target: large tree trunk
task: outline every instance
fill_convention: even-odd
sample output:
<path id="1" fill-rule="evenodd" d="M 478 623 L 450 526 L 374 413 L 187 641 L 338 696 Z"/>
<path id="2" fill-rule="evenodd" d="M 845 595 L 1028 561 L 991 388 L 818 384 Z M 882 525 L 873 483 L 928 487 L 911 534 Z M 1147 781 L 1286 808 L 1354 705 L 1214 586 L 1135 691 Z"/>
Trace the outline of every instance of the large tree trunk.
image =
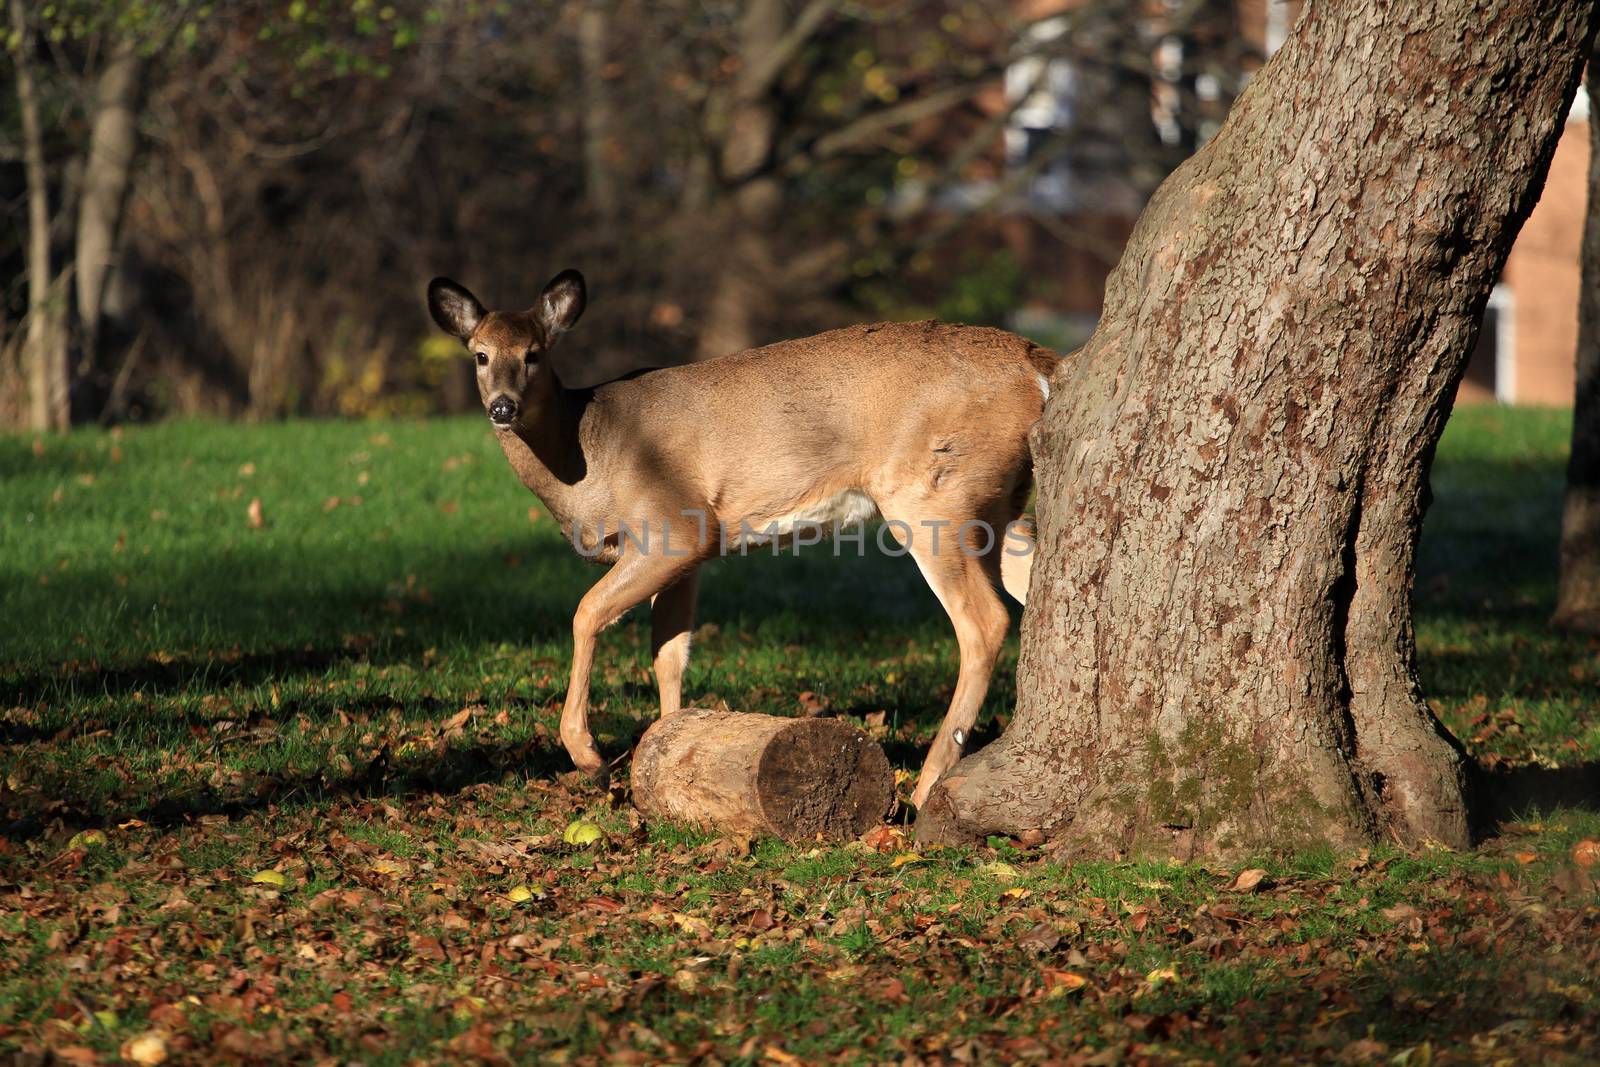
<path id="1" fill-rule="evenodd" d="M 96 352 L 106 276 L 113 262 L 116 239 L 137 144 L 136 110 L 143 64 L 133 48 L 124 46 L 112 53 L 97 81 L 88 152 L 77 225 L 74 260 L 78 319 L 83 339 L 83 352 L 92 360 Z"/>
<path id="2" fill-rule="evenodd" d="M 1579 331 L 1576 359 L 1576 384 L 1572 435 L 1563 518 L 1557 603 L 1553 623 L 1559 627 L 1600 634 L 1600 56 L 1590 57 L 1586 81 L 1589 98 L 1590 153 L 1587 213 L 1582 248 L 1582 280 L 1579 302 Z"/>
<path id="3" fill-rule="evenodd" d="M 70 424 L 70 399 L 66 315 L 66 274 L 58 278 L 52 273 L 48 171 L 46 165 L 37 86 L 31 58 L 31 30 L 21 0 L 9 0 L 11 31 L 19 42 L 13 56 L 22 129 L 24 163 L 28 208 L 27 276 L 28 280 L 28 322 L 20 360 L 29 384 L 29 424 L 35 430 L 65 429 Z"/>
<path id="4" fill-rule="evenodd" d="M 1409 599 L 1429 465 L 1493 281 L 1540 188 L 1593 31 L 1596 4 L 1569 0 L 1325 0 L 1309 5 L 1289 43 L 1242 94 L 1220 134 L 1157 190 L 1108 286 L 1105 317 L 1086 348 L 1060 372 L 1034 440 L 1039 480 L 1039 550 L 1024 620 L 1016 715 L 1002 738 L 955 767 L 928 798 L 918 832 L 935 840 L 1042 827 L 1065 849 L 1096 853 L 1201 855 L 1323 842 L 1346 847 L 1389 832 L 1404 840 L 1469 844 L 1461 755 L 1425 705 L 1416 682 Z"/>

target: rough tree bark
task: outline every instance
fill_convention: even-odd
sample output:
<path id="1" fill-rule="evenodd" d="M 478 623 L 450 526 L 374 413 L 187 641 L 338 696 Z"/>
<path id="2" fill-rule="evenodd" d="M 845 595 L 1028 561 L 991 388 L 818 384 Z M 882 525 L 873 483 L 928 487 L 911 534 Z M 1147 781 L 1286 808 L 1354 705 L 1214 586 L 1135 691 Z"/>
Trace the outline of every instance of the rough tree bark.
<path id="1" fill-rule="evenodd" d="M 1083 351 L 1060 371 L 1034 441 L 1039 483 L 1039 551 L 1026 610 L 1015 716 L 1003 736 L 950 771 L 921 813 L 918 833 L 933 840 L 1042 827 L 1068 852 L 1197 855 L 1322 841 L 1346 847 L 1384 835 L 1468 845 L 1462 756 L 1419 694 L 1409 598 L 1430 462 L 1492 283 L 1539 191 L 1592 35 L 1596 3 L 1567 0 L 1324 0 L 1308 6 L 1288 44 L 1240 96 L 1220 134 L 1158 189 L 1108 285 L 1103 322 Z"/>
<path id="2" fill-rule="evenodd" d="M 13 55 L 21 123 L 28 210 L 27 278 L 29 291 L 27 325 L 20 361 L 29 385 L 29 425 L 34 430 L 66 429 L 70 422 L 70 400 L 66 316 L 66 273 L 57 278 L 52 271 L 48 172 L 45 159 L 37 83 L 30 54 L 31 29 L 21 0 L 9 0 L 10 27 L 18 43 Z"/>
<path id="3" fill-rule="evenodd" d="M 1589 125 L 1590 134 L 1589 195 L 1583 242 L 1573 426 L 1562 526 L 1557 604 L 1552 623 L 1561 628 L 1600 634 L 1600 54 L 1589 59 L 1585 84 L 1590 98 Z"/>
<path id="4" fill-rule="evenodd" d="M 95 101 L 77 225 L 74 262 L 78 319 L 86 355 L 92 360 L 96 352 L 106 276 L 112 264 L 116 239 L 137 144 L 136 110 L 143 67 L 142 59 L 126 44 L 112 53 L 96 82 Z"/>

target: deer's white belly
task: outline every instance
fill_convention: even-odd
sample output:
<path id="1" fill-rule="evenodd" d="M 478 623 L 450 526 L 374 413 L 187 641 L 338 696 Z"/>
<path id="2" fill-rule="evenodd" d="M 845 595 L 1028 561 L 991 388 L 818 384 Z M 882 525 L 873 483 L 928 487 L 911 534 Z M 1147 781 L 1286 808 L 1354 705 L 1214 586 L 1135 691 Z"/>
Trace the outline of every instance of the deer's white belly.
<path id="1" fill-rule="evenodd" d="M 831 535 L 837 529 L 868 522 L 878 516 L 878 509 L 872 498 L 859 488 L 850 488 L 793 512 L 759 520 L 747 520 L 734 529 L 726 530 L 726 543 L 730 549 L 765 544 L 794 535 L 798 529 L 814 530 L 819 528 L 823 536 Z"/>

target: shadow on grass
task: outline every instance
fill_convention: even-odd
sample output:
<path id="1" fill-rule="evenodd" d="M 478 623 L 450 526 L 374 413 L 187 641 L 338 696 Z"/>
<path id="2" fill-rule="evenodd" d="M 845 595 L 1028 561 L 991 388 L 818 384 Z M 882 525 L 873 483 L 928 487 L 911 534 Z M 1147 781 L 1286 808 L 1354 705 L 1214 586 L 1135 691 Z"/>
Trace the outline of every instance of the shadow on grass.
<path id="1" fill-rule="evenodd" d="M 162 828 L 181 826 L 212 815 L 238 818 L 254 812 L 287 805 L 434 792 L 450 794 L 472 786 L 507 778 L 552 778 L 571 769 L 570 759 L 561 747 L 548 739 L 538 738 L 519 742 L 482 743 L 421 757 L 397 757 L 386 744 L 371 761 L 347 774 L 262 775 L 246 795 L 224 792 L 208 785 L 167 795 L 126 801 L 114 809 L 90 810 L 64 800 L 44 810 L 10 815 L 0 826 L 0 834 L 15 841 L 40 836 L 57 823 L 76 828 L 105 827 L 133 819 Z"/>
<path id="2" fill-rule="evenodd" d="M 367 654 L 361 650 L 305 647 L 244 654 L 212 654 L 205 657 L 176 657 L 103 668 L 92 666 L 67 666 L 51 671 L 21 673 L 0 681 L 0 704 L 27 705 L 50 699 L 81 699 L 85 697 L 121 698 L 137 693 L 158 696 L 229 686 L 250 686 L 300 673 L 321 673 L 337 665 L 371 661 Z M 13 723 L 0 723 L 0 743 L 14 743 L 51 736 L 51 732 Z"/>
<path id="3" fill-rule="evenodd" d="M 1495 828 L 1499 823 L 1521 819 L 1532 813 L 1568 808 L 1600 813 L 1600 763 L 1588 763 L 1576 766 L 1556 768 L 1528 766 L 1485 768 L 1480 764 L 1473 764 L 1470 785 L 1473 814 L 1483 836 L 1494 836 Z"/>

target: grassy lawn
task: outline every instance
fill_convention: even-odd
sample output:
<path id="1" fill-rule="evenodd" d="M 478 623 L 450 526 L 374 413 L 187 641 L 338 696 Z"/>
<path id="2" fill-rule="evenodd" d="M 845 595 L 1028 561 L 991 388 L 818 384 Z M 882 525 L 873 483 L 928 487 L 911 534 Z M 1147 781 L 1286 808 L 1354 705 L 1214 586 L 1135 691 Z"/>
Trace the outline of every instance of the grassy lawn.
<path id="1" fill-rule="evenodd" d="M 508 470 L 482 420 L 234 426 L 191 424 L 0 441 L 0 1053 L 31 1062 L 153 1061 L 156 1034 L 170 1062 L 712 1062 L 731 1063 L 1068 1061 L 1595 1062 L 1600 1056 L 1600 901 L 1582 841 L 1600 836 L 1593 768 L 1600 763 L 1600 644 L 1547 631 L 1568 415 L 1483 409 L 1460 412 L 1441 447 L 1417 593 L 1424 686 L 1479 762 L 1500 821 L 1473 855 L 1378 848 L 1360 856 L 1276 854 L 1227 870 L 1175 865 L 1059 863 L 997 837 L 985 849 L 807 848 L 644 826 L 578 785 L 555 738 L 572 607 L 599 570 L 577 558 Z M 783 714 L 820 700 L 880 736 L 897 766 L 914 769 L 956 679 L 954 637 L 910 560 L 823 553 L 719 562 L 706 575 L 689 700 Z M 655 713 L 646 620 L 636 613 L 604 636 L 594 699 L 601 745 L 618 752 Z M 991 736 L 1013 702 L 1014 637 L 985 713 Z M 599 847 L 565 846 L 561 832 L 577 818 L 606 830 Z M 1269 872 L 1253 889 L 1231 888 L 1245 866 Z"/>

